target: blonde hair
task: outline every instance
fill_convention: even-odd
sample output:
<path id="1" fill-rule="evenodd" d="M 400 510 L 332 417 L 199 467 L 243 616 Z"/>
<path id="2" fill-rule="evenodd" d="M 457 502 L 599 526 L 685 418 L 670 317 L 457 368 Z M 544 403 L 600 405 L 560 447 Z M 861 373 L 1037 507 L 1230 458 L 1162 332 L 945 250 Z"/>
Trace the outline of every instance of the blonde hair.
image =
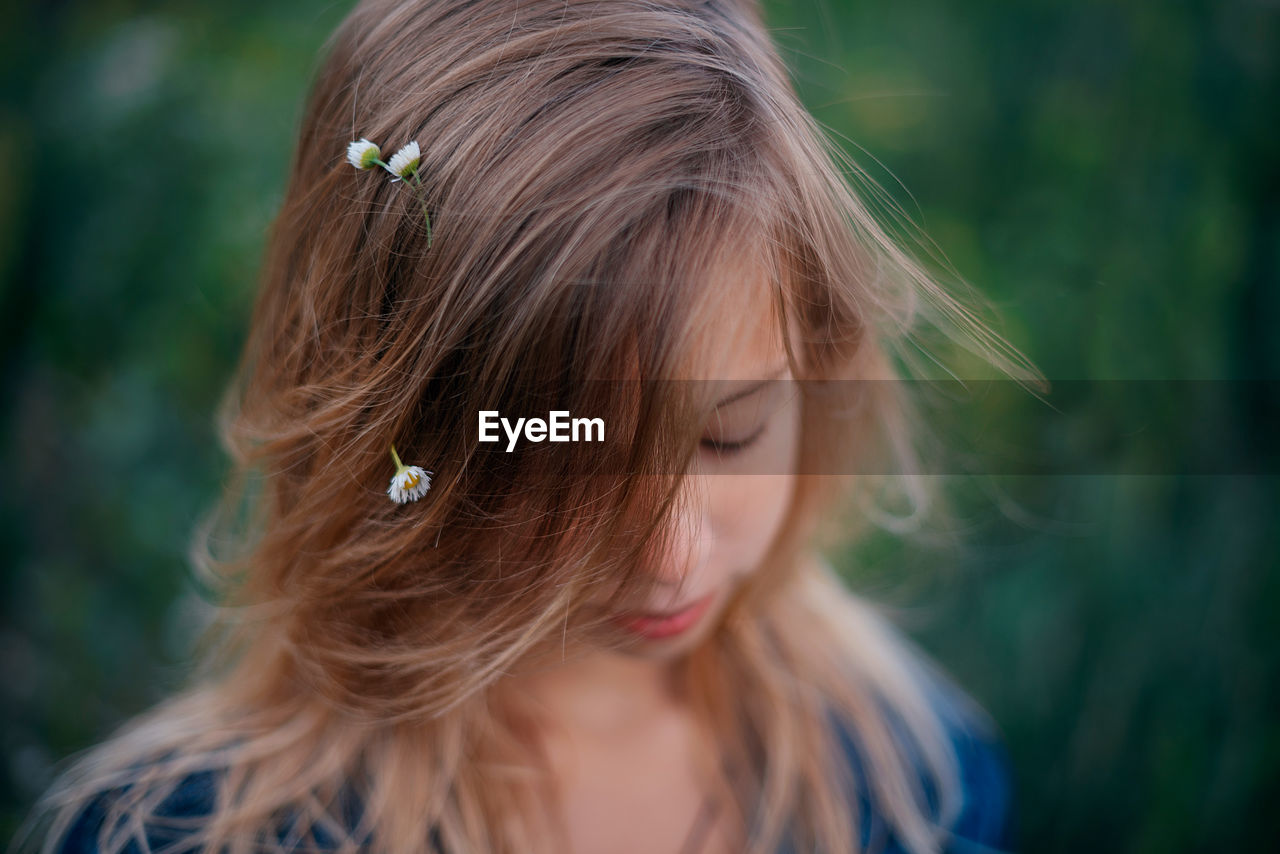
<path id="1" fill-rule="evenodd" d="M 519 710 L 502 701 L 502 676 L 535 657 L 587 637 L 574 618 L 586 592 L 608 586 L 620 598 L 648 590 L 647 555 L 662 540 L 702 411 L 700 402 L 671 389 L 635 398 L 595 377 L 671 377 L 739 294 L 709 293 L 704 284 L 747 258 L 768 270 L 774 313 L 802 333 L 787 349 L 807 380 L 891 379 L 921 319 L 1008 373 L 1030 371 L 1024 359 L 891 240 L 844 180 L 842 154 L 798 102 L 753 0 L 363 0 L 333 33 L 307 101 L 284 202 L 272 228 L 249 337 L 221 414 L 222 439 L 234 465 L 222 504 L 195 538 L 194 565 L 214 590 L 216 614 L 190 685 L 79 757 L 39 804 L 57 809 L 46 852 L 92 795 L 122 786 L 113 808 L 130 820 L 101 850 L 117 851 L 152 821 L 167 793 L 193 772 L 222 771 L 214 811 L 197 830 L 210 850 L 278 849 L 282 815 L 297 838 L 324 828 L 350 849 L 419 853 L 433 837 L 455 852 L 523 852 L 563 849 L 540 789 L 539 751 Z M 742 774 L 732 797 L 754 852 L 772 851 L 789 831 L 801 850 L 854 851 L 859 820 L 827 715 L 846 721 L 864 750 L 872 801 L 913 852 L 933 851 L 958 805 L 957 768 L 930 692 L 937 677 L 871 607 L 847 591 L 813 544 L 838 503 L 873 491 L 865 480 L 801 475 L 785 524 L 759 569 L 706 641 L 678 664 L 683 695 Z M 909 403 L 893 383 L 877 383 L 853 422 L 804 407 L 801 471 L 851 471 L 859 456 L 887 453 L 918 504 L 928 497 L 913 448 Z M 468 424 L 495 400 L 525 412 L 552 398 L 604 418 L 632 450 L 627 476 L 601 475 L 604 451 L 521 455 L 514 463 L 478 449 Z M 346 143 L 361 136 L 392 147 L 418 139 L 433 240 L 428 250 L 419 198 L 344 162 Z M 396 506 L 384 494 L 391 440 L 406 462 L 421 461 L 437 473 L 432 490 L 419 504 Z M 341 798 L 354 790 L 365 808 L 358 828 L 349 827 Z M 214 555 L 225 525 L 242 548 Z"/>

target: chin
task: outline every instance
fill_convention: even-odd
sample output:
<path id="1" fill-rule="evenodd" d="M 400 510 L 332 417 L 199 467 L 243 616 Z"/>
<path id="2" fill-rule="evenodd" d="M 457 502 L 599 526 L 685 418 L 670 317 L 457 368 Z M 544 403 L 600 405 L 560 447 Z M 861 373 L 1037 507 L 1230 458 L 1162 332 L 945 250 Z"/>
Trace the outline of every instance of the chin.
<path id="1" fill-rule="evenodd" d="M 658 661 L 675 660 L 687 654 L 698 645 L 699 639 L 685 636 L 659 640 L 639 639 L 621 647 L 619 653 L 632 657 Z"/>

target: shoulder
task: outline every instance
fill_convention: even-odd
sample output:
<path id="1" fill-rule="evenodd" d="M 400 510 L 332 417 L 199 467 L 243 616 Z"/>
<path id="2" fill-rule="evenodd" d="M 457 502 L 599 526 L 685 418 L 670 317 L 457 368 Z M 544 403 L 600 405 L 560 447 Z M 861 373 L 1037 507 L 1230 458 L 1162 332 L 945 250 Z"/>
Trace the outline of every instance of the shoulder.
<path id="1" fill-rule="evenodd" d="M 200 771 L 185 776 L 164 799 L 155 811 L 154 819 L 141 828 L 128 828 L 134 817 L 130 813 L 130 794 L 133 785 L 125 785 L 96 793 L 79 810 L 54 850 L 59 854 L 100 854 L 99 840 L 105 823 L 111 822 L 110 839 L 122 837 L 129 841 L 117 850 L 125 854 L 139 854 L 146 850 L 192 851 L 191 847 L 182 845 L 183 838 L 188 837 L 199 824 L 199 819 L 211 814 L 215 795 L 215 775 L 213 771 Z M 145 836 L 146 847 L 142 846 L 138 837 L 139 831 Z"/>
<path id="2" fill-rule="evenodd" d="M 941 821 L 936 785 L 925 773 L 917 751 L 905 743 L 906 751 L 915 760 L 929 808 L 945 829 L 943 851 L 947 854 L 990 854 L 1013 851 L 1015 844 L 1013 774 L 1008 752 L 998 732 L 977 706 L 955 686 L 939 684 L 931 686 L 930 697 L 956 760 L 959 781 L 958 810 L 949 820 Z M 840 719 L 833 716 L 832 720 L 857 786 L 860 814 L 868 817 L 861 829 L 863 848 L 869 850 L 900 851 L 886 821 L 871 802 L 857 735 Z M 900 722 L 894 721 L 895 728 L 903 732 Z"/>
<path id="3" fill-rule="evenodd" d="M 76 814 L 67 832 L 53 849 L 58 854 L 106 854 L 98 842 L 105 824 L 111 823 L 110 850 L 122 854 L 141 854 L 152 851 L 164 851 L 170 854 L 195 854 L 207 850 L 198 834 L 214 811 L 218 796 L 217 789 L 226 769 L 210 770 L 188 773 L 168 793 L 154 811 L 149 811 L 145 821 L 139 822 L 135 812 L 136 799 L 131 796 L 132 784 L 96 793 Z M 337 850 L 343 845 L 328 825 L 312 824 L 307 831 L 297 828 L 298 811 L 285 810 L 277 831 L 276 841 L 282 850 L 317 851 Z M 362 801 L 350 785 L 343 785 L 338 804 L 345 831 L 351 833 L 361 823 Z M 439 850 L 441 845 L 433 830 L 433 842 Z M 119 837 L 127 839 L 124 845 L 115 840 Z"/>
<path id="4" fill-rule="evenodd" d="M 947 850 L 960 854 L 994 851 L 1010 851 L 1013 847 L 1013 781 L 1011 763 L 1003 741 L 993 728 L 961 720 L 947 724 L 948 734 L 954 750 L 960 775 L 962 801 L 958 815 L 950 827 L 953 845 Z"/>

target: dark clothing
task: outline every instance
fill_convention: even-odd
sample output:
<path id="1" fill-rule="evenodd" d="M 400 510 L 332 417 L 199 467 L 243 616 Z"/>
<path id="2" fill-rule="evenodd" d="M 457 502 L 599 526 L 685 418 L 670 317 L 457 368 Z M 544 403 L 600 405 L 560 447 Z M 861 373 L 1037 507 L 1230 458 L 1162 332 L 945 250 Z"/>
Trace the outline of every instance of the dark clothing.
<path id="1" fill-rule="evenodd" d="M 944 715 L 959 762 L 963 791 L 963 806 L 950 831 L 950 838 L 944 850 L 950 854 L 983 854 L 1012 850 L 1010 768 L 1005 750 L 995 736 L 981 733 L 976 725 L 966 723 L 955 705 L 943 699 L 950 707 Z M 176 819 L 175 823 L 147 824 L 148 839 L 153 850 L 163 850 L 171 854 L 194 854 L 201 848 L 181 842 L 201 816 L 209 814 L 214 798 L 214 779 L 212 770 L 189 774 L 160 807 L 161 816 Z M 858 785 L 859 815 L 867 818 L 861 824 L 861 851 L 903 854 L 904 846 L 890 833 L 885 819 L 870 807 L 858 746 L 850 730 L 831 718 Z M 113 792 L 106 792 L 88 805 L 80 814 L 59 850 L 60 854 L 98 854 L 95 835 L 104 818 L 104 805 Z M 308 837 L 298 850 L 333 847 L 336 841 L 321 829 L 315 830 L 319 845 Z M 349 799 L 344 805 L 345 818 L 353 828 L 359 816 L 357 805 Z M 935 794 L 927 784 L 925 790 L 932 811 L 937 809 Z M 778 854 L 797 854 L 787 838 Z M 127 854 L 141 854 L 135 840 L 125 850 Z M 284 842 L 289 836 L 287 828 L 280 837 Z"/>
<path id="2" fill-rule="evenodd" d="M 1008 755 L 995 733 L 986 733 L 975 723 L 965 720 L 956 706 L 944 718 L 949 739 L 956 754 L 960 777 L 962 799 L 957 817 L 951 822 L 943 851 L 947 854 L 990 854 L 1013 851 L 1015 846 L 1012 806 L 1012 774 Z M 883 815 L 871 807 L 861 755 L 855 738 L 849 730 L 835 722 L 843 749 L 858 784 L 858 815 L 869 817 L 860 824 L 861 851 L 885 854 L 904 854 L 906 847 L 891 832 Z M 939 806 L 935 790 L 926 782 L 924 788 L 931 816 L 937 819 Z M 795 854 L 789 843 L 785 843 L 780 854 Z"/>

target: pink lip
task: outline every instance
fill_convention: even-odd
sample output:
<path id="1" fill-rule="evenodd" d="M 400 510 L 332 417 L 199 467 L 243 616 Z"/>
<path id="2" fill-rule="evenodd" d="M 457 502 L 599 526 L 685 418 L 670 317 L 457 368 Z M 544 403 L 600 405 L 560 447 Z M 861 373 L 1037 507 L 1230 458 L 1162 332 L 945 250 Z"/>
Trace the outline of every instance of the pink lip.
<path id="1" fill-rule="evenodd" d="M 653 615 L 647 614 L 622 616 L 615 619 L 618 624 L 637 634 L 650 639 L 657 639 L 675 636 L 684 632 L 694 626 L 700 620 L 716 597 L 711 593 L 695 601 L 679 611 L 664 615 Z"/>

